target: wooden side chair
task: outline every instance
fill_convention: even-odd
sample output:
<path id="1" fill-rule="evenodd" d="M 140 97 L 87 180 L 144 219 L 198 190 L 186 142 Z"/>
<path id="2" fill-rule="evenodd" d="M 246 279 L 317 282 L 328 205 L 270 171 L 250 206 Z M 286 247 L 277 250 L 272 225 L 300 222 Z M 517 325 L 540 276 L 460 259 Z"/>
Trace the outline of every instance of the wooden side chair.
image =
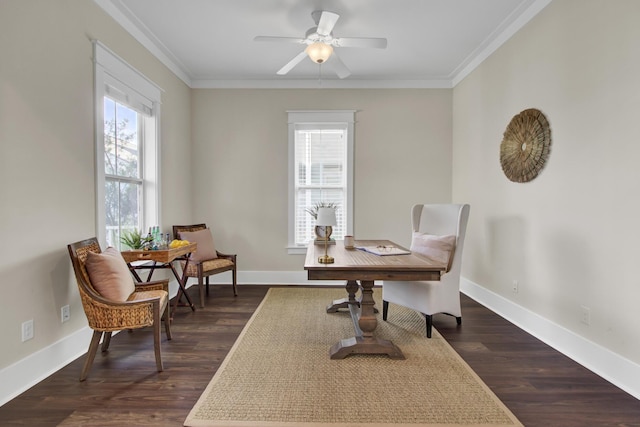
<path id="1" fill-rule="evenodd" d="M 85 380 L 95 357 L 99 343 L 103 335 L 102 352 L 107 352 L 113 331 L 128 330 L 153 326 L 155 358 L 158 372 L 163 371 L 160 343 L 160 322 L 163 315 L 167 340 L 171 339 L 169 307 L 168 280 L 163 280 L 140 283 L 134 282 L 126 263 L 119 252 L 111 247 L 102 252 L 96 237 L 67 245 L 71 258 L 83 306 L 90 327 L 94 330 L 85 363 L 80 376 L 80 382 Z"/>
<path id="2" fill-rule="evenodd" d="M 201 307 L 204 308 L 204 284 L 206 284 L 206 294 L 209 295 L 209 276 L 228 271 L 232 271 L 232 284 L 234 296 L 237 296 L 237 254 L 227 254 L 217 251 L 215 248 L 211 232 L 203 222 L 202 224 L 184 225 L 174 225 L 173 228 L 174 239 L 179 239 L 186 240 L 197 243 L 197 249 L 190 257 L 190 261 L 185 273 L 187 277 L 193 277 L 198 279 L 199 292 Z M 183 269 L 185 263 L 182 261 Z"/>

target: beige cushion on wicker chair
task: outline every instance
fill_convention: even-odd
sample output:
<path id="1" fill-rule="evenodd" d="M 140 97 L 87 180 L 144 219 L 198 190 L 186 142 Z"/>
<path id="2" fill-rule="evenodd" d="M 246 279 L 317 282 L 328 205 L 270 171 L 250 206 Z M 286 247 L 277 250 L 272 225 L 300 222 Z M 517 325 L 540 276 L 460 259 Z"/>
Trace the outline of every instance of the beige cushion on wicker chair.
<path id="1" fill-rule="evenodd" d="M 191 262 L 196 263 L 217 258 L 217 254 L 211 232 L 209 228 L 201 230 L 188 232 L 189 231 L 180 232 L 179 234 L 181 239 L 197 243 L 197 250 L 191 254 L 190 257 Z"/>
<path id="2" fill-rule="evenodd" d="M 148 291 L 141 291 L 135 292 L 128 297 L 127 301 L 138 301 L 147 299 L 151 298 L 155 298 L 160 297 L 160 305 L 163 306 L 166 302 L 167 304 L 168 294 L 165 290 L 150 290 Z"/>
<path id="3" fill-rule="evenodd" d="M 233 262 L 227 259 L 218 258 L 202 262 L 203 269 L 203 273 L 221 268 L 226 266 L 233 267 Z M 187 267 L 186 272 L 187 276 L 192 277 L 198 277 L 197 265 L 190 262 Z M 184 261 L 182 265 L 184 268 Z"/>
<path id="4" fill-rule="evenodd" d="M 114 247 L 108 247 L 103 253 L 88 252 L 85 266 L 90 277 L 91 283 L 97 292 L 102 296 L 110 300 L 121 302 L 127 301 L 129 297 L 135 290 L 135 286 L 130 272 L 124 260 L 119 252 Z"/>

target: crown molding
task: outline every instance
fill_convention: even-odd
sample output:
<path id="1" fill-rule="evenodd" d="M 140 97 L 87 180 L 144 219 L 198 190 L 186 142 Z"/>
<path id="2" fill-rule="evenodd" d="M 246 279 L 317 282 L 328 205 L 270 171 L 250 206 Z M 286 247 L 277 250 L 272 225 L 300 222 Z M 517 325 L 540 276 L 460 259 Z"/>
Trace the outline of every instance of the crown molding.
<path id="1" fill-rule="evenodd" d="M 553 0 L 533 0 L 524 3 L 510 14 L 496 30 L 468 56 L 452 74 L 452 87 L 454 87 L 459 83 L 474 70 L 492 54 L 522 28 Z"/>
<path id="2" fill-rule="evenodd" d="M 94 2 L 108 14 L 180 79 L 191 88 L 258 89 L 320 89 L 347 88 L 370 89 L 421 88 L 453 88 L 481 64 L 485 60 L 524 26 L 553 0 L 526 0 L 505 19 L 501 25 L 478 46 L 448 77 L 431 79 L 347 79 L 343 80 L 329 79 L 325 80 L 311 79 L 214 79 L 196 78 L 190 75 L 187 68 L 149 31 L 135 17 L 133 13 L 125 13 L 129 9 L 119 0 L 94 0 Z"/>
<path id="3" fill-rule="evenodd" d="M 340 80 L 332 79 L 323 80 L 313 79 L 284 79 L 246 80 L 202 79 L 202 80 L 192 80 L 192 88 L 241 89 L 387 89 L 410 88 L 452 88 L 452 83 L 450 79 L 418 80 L 391 80 L 373 79 L 369 80 L 351 79 Z"/>
<path id="4" fill-rule="evenodd" d="M 139 42 L 153 55 L 182 81 L 191 88 L 192 80 L 184 66 L 179 65 L 180 63 L 176 57 L 172 55 L 168 49 L 164 48 L 160 42 L 154 37 L 150 31 L 144 31 L 140 29 L 144 27 L 140 22 L 135 19 L 132 13 L 126 14 L 121 11 L 128 10 L 119 0 L 94 0 L 94 2 L 116 21 L 120 25 L 133 37 Z M 116 7 L 115 3 L 119 3 L 120 7 Z M 138 22 L 138 24 L 134 23 L 134 20 Z"/>

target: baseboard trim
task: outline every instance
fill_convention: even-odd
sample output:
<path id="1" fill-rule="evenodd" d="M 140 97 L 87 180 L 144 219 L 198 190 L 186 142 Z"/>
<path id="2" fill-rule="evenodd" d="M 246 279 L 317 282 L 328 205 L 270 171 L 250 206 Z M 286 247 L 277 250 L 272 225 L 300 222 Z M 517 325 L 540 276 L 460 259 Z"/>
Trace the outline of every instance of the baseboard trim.
<path id="1" fill-rule="evenodd" d="M 86 353 L 92 334 L 92 330 L 86 326 L 54 343 L 22 359 L 0 371 L 0 407 L 6 403 Z M 267 285 L 316 285 L 321 286 L 336 285 L 336 281 L 308 281 L 306 271 L 238 271 L 238 284 Z M 211 284 L 231 283 L 231 272 L 220 274 L 212 277 Z M 173 298 L 177 293 L 178 286 L 176 281 L 172 278 L 170 286 L 170 294 Z M 186 287 L 197 284 L 197 280 L 190 279 Z"/>
<path id="2" fill-rule="evenodd" d="M 467 279 L 461 278 L 461 287 L 462 292 L 509 321 L 633 396 L 640 400 L 640 366 L 623 357 L 564 328 Z M 92 334 L 91 329 L 87 326 L 5 368 L 0 371 L 0 406 L 1 406 L 79 357 L 85 354 Z M 238 271 L 238 285 L 248 284 L 255 285 L 315 285 L 319 286 L 336 285 L 336 281 L 308 281 L 306 271 Z M 230 283 L 230 272 L 211 277 L 213 284 Z M 176 283 L 171 292 L 173 297 L 177 288 Z M 195 282 L 190 280 L 188 287 Z"/>
<path id="3" fill-rule="evenodd" d="M 318 286 L 336 285 L 336 281 L 321 281 L 315 280 L 309 281 L 307 278 L 307 272 L 303 270 L 298 271 L 237 271 L 237 281 L 239 285 L 245 284 L 256 285 L 320 285 Z M 210 283 L 215 284 L 226 284 L 231 283 L 231 272 L 224 272 L 210 277 Z M 198 281 L 195 278 L 190 278 L 187 286 L 191 286 Z"/>
<path id="4" fill-rule="evenodd" d="M 5 368 L 0 371 L 0 407 L 76 359 L 86 353 L 93 331 L 87 326 L 36 352 Z"/>
<path id="5" fill-rule="evenodd" d="M 640 400 L 640 365 L 633 362 L 541 316 L 467 279 L 462 278 L 460 286 L 462 292 L 507 320 L 618 387 Z"/>

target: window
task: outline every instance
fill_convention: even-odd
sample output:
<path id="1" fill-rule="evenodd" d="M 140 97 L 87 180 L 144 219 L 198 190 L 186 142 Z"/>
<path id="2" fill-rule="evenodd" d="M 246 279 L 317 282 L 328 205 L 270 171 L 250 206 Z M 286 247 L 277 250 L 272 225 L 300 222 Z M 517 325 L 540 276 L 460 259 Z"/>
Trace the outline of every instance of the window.
<path id="1" fill-rule="evenodd" d="M 315 220 L 307 211 L 320 202 L 336 204 L 337 227 L 333 227 L 332 237 L 339 240 L 352 233 L 353 223 L 353 133 L 354 111 L 289 111 L 289 253 L 304 253 L 307 244 L 315 238 L 314 232 Z"/>
<path id="2" fill-rule="evenodd" d="M 103 245 L 120 248 L 120 237 L 123 232 L 137 229 L 143 232 L 150 226 L 159 224 L 159 180 L 158 137 L 160 89 L 101 44 L 94 42 L 96 110 L 96 191 L 98 238 Z"/>
<path id="3" fill-rule="evenodd" d="M 104 96 L 104 139 L 105 209 L 106 243 L 111 246 L 118 247 L 119 237 L 123 231 L 141 230 L 144 210 L 142 202 L 143 196 L 142 163 L 142 121 L 141 115 L 134 110 L 106 96 Z"/>

